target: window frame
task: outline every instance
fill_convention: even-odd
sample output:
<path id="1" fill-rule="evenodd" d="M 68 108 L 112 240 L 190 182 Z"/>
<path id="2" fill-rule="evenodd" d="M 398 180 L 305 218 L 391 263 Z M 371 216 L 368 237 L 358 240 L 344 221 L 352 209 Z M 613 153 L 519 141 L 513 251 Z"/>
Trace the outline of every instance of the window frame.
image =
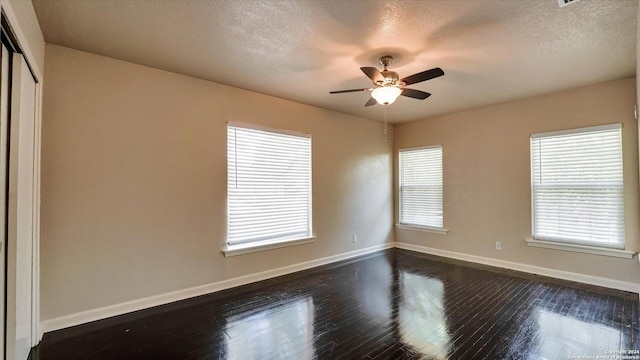
<path id="1" fill-rule="evenodd" d="M 444 156 L 442 144 L 431 145 L 405 148 L 401 148 L 397 150 L 398 158 L 398 220 L 396 224 L 396 228 L 406 230 L 410 230 L 444 235 L 448 233 L 448 229 L 444 227 Z M 402 202 L 403 175 L 402 153 L 404 152 L 424 150 L 432 150 L 435 149 L 440 149 L 440 161 L 441 159 L 440 173 L 442 184 L 440 196 L 441 196 L 441 206 L 440 210 L 442 214 L 442 222 L 441 226 L 434 226 L 421 224 L 407 223 L 403 222 L 402 209 L 403 209 Z"/>
<path id="2" fill-rule="evenodd" d="M 225 222 L 226 228 L 225 239 L 225 243 L 222 251 L 225 257 L 233 256 L 273 249 L 314 242 L 315 236 L 313 230 L 313 173 L 312 138 L 311 134 L 282 129 L 272 128 L 254 124 L 241 123 L 235 122 L 227 122 L 225 129 L 227 135 L 226 146 L 226 194 L 226 217 Z M 273 134 L 291 136 L 309 139 L 309 172 L 308 176 L 309 184 L 308 198 L 307 233 L 301 236 L 278 238 L 263 239 L 235 244 L 229 244 L 229 163 L 229 151 L 228 132 L 230 128 L 243 129 L 263 132 Z"/>
<path id="3" fill-rule="evenodd" d="M 624 179 L 624 161 L 622 123 L 610 124 L 569 129 L 540 133 L 530 134 L 530 183 L 531 219 L 531 238 L 526 239 L 529 246 L 572 251 L 601 255 L 628 258 L 632 257 L 634 253 L 625 250 L 626 244 L 626 235 L 624 190 L 625 186 Z M 619 130 L 620 161 L 622 173 L 621 177 L 622 183 L 620 187 L 622 194 L 622 202 L 621 206 L 622 210 L 621 218 L 622 222 L 622 243 L 614 243 L 608 244 L 603 242 L 591 241 L 585 241 L 576 239 L 553 237 L 536 236 L 536 216 L 534 158 L 533 157 L 533 143 L 534 139 L 547 138 L 565 135 L 583 134 L 607 130 Z M 581 186 L 588 186 L 583 183 L 574 184 Z"/>

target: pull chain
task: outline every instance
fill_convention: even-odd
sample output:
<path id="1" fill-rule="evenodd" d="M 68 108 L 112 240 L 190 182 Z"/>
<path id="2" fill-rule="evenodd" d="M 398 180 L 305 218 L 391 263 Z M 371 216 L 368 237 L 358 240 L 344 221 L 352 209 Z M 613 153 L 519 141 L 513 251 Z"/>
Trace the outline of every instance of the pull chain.
<path id="1" fill-rule="evenodd" d="M 387 105 L 385 105 L 384 108 L 384 138 L 386 144 L 388 141 L 387 120 L 388 116 Z"/>

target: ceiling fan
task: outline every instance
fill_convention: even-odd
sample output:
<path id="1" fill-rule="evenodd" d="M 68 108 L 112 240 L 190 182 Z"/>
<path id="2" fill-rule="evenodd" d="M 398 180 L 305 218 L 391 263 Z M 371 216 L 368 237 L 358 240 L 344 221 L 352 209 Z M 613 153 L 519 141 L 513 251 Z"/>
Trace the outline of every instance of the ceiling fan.
<path id="1" fill-rule="evenodd" d="M 331 91 L 330 94 L 346 93 L 350 92 L 371 91 L 371 97 L 365 104 L 365 106 L 371 106 L 376 104 L 387 105 L 392 104 L 400 95 L 417 99 L 424 100 L 432 94 L 423 91 L 407 88 L 405 86 L 436 78 L 444 75 L 444 71 L 439 67 L 428 70 L 400 79 L 396 72 L 387 70 L 387 67 L 393 62 L 393 57 L 387 55 L 379 59 L 380 64 L 384 66 L 384 70 L 381 73 L 376 67 L 363 67 L 359 68 L 373 81 L 374 87 L 370 88 Z"/>

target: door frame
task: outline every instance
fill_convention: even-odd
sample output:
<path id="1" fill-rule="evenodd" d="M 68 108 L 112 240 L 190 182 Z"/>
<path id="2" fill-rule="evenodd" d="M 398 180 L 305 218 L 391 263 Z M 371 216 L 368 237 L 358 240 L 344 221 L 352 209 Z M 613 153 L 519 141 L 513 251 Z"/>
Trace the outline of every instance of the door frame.
<path id="1" fill-rule="evenodd" d="M 34 147 L 33 152 L 34 156 L 33 163 L 33 214 L 32 212 L 33 219 L 32 270 L 32 347 L 37 345 L 41 341 L 43 334 L 40 319 L 40 222 L 41 170 L 41 131 L 42 127 L 41 116 L 42 108 L 41 104 L 42 98 L 42 83 L 36 79 L 34 104 L 35 108 L 34 117 L 34 139 L 33 143 Z"/>
<path id="2" fill-rule="evenodd" d="M 42 113 L 43 73 L 37 60 L 43 58 L 44 42 L 31 3 L 29 8 L 25 8 L 23 4 L 12 4 L 13 0 L 0 0 L 0 13 L 2 21 L 13 38 L 14 43 L 20 50 L 35 81 L 34 117 L 33 162 L 33 185 L 32 240 L 32 317 L 31 331 L 32 347 L 36 345 L 41 341 L 43 334 L 40 317 L 40 193 L 41 141 Z M 33 31 L 35 26 L 38 30 L 37 34 Z M 33 20 L 36 22 L 34 27 Z"/>

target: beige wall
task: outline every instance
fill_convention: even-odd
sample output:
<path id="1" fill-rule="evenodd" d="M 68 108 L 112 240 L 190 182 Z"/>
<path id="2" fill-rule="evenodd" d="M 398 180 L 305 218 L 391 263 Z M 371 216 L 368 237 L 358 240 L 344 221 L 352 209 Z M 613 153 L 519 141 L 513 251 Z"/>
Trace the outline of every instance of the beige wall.
<path id="1" fill-rule="evenodd" d="M 524 239 L 531 236 L 531 220 L 529 134 L 619 122 L 623 123 L 623 141 L 625 200 L 625 218 L 627 250 L 639 251 L 638 130 L 633 111 L 636 100 L 635 79 L 631 78 L 549 95 L 399 125 L 395 126 L 395 149 L 438 144 L 443 146 L 444 204 L 444 224 L 450 233 L 442 235 L 395 229 L 395 241 L 456 252 L 631 282 L 640 283 L 640 265 L 636 258 L 630 260 L 572 252 L 528 247 Z M 502 251 L 495 250 L 495 241 L 502 241 Z"/>
<path id="2" fill-rule="evenodd" d="M 47 45 L 43 117 L 41 260 L 42 321 L 88 310 L 378 245 L 392 241 L 392 144 L 383 142 L 383 124 L 247 91 L 53 45 Z M 220 251 L 225 242 L 226 160 L 226 121 L 251 123 L 312 134 L 313 170 L 313 227 L 318 239 L 313 243 L 228 258 L 224 258 Z M 359 241 L 352 243 L 352 233 L 357 233 Z"/>
<path id="3" fill-rule="evenodd" d="M 636 115 L 640 110 L 637 105 L 640 104 L 640 77 L 637 73 L 640 68 L 640 24 L 640 0 L 638 0 L 639 6 L 637 7 L 636 26 L 637 27 L 636 34 Z M 640 140 L 639 142 L 639 152 L 640 150 Z M 640 137 L 640 130 L 639 135 Z"/>

